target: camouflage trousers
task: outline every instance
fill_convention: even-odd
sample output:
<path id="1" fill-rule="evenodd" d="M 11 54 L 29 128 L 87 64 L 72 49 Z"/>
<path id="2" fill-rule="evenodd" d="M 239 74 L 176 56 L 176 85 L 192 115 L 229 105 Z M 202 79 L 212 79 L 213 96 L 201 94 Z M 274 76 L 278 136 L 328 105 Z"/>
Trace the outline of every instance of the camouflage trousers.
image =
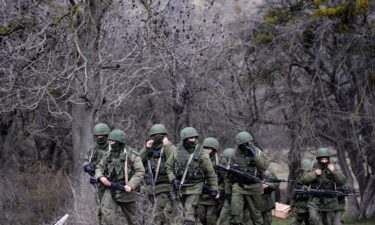
<path id="1" fill-rule="evenodd" d="M 333 211 L 319 211 L 315 208 L 309 208 L 310 220 L 310 225 L 319 225 L 321 220 L 323 224 L 324 225 L 342 225 L 341 220 L 335 220 L 335 212 Z"/>
<path id="2" fill-rule="evenodd" d="M 101 223 L 102 217 L 101 202 L 103 198 L 105 189 L 97 188 L 96 189 L 96 195 L 95 197 L 97 209 L 97 213 L 99 224 L 99 225 L 103 225 Z"/>
<path id="3" fill-rule="evenodd" d="M 244 219 L 244 213 L 247 209 L 250 213 L 250 219 L 253 225 L 262 225 L 263 223 L 263 219 L 261 209 L 261 203 L 262 199 L 260 195 L 244 195 L 240 193 L 234 192 L 231 197 L 231 218 L 230 222 L 240 224 L 238 223 L 243 223 Z"/>
<path id="4" fill-rule="evenodd" d="M 152 224 L 155 225 L 159 225 L 164 224 L 168 225 L 171 224 L 170 221 L 171 216 L 173 212 L 173 204 L 169 198 L 170 198 L 169 194 L 168 192 L 164 192 L 157 195 L 156 194 L 156 199 L 154 204 L 153 206 L 153 210 L 152 215 L 153 213 Z"/>
<path id="5" fill-rule="evenodd" d="M 222 208 L 220 212 L 220 215 L 216 224 L 219 225 L 230 225 L 231 211 L 230 198 L 226 198 L 224 201 Z M 243 224 L 246 225 L 252 225 L 251 221 L 250 220 L 250 213 L 248 209 L 245 209 L 243 213 Z"/>
<path id="6" fill-rule="evenodd" d="M 264 212 L 262 213 L 263 219 L 263 225 L 271 225 L 272 223 L 272 211 L 270 210 L 271 211 Z"/>
<path id="7" fill-rule="evenodd" d="M 186 194 L 182 195 L 182 203 L 184 211 L 183 213 L 184 215 L 184 219 L 185 223 L 187 221 L 195 223 L 195 224 L 199 222 L 199 220 L 197 217 L 198 213 L 197 211 L 199 199 L 199 194 Z"/>
<path id="8" fill-rule="evenodd" d="M 303 213 L 293 213 L 293 218 L 292 216 L 291 223 L 289 224 L 294 225 L 301 225 L 303 223 L 306 225 L 310 225 L 309 218 L 309 213 L 307 212 Z"/>
<path id="9" fill-rule="evenodd" d="M 198 214 L 200 221 L 203 225 L 215 225 L 217 221 L 218 217 L 218 213 L 219 209 L 218 209 L 217 205 L 207 205 L 199 204 L 198 209 Z"/>
<path id="10" fill-rule="evenodd" d="M 125 216 L 126 219 L 129 225 L 139 225 L 139 221 L 137 220 L 136 211 L 136 206 L 135 201 L 133 202 L 119 202 L 112 199 L 111 193 L 109 189 L 106 189 L 101 203 L 102 218 L 101 223 L 103 225 L 115 225 L 116 215 L 118 208 L 120 207 Z"/>

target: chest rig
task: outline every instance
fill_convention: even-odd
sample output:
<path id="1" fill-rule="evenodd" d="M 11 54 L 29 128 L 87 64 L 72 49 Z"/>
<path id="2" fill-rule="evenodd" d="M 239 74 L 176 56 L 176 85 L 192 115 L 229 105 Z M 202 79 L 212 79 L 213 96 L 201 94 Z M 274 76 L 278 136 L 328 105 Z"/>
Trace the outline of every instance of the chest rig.
<path id="1" fill-rule="evenodd" d="M 189 165 L 188 164 L 188 169 L 187 173 L 184 184 L 194 184 L 198 183 L 203 182 L 204 175 L 203 166 L 203 158 L 202 160 L 203 149 L 201 146 L 197 145 L 194 152 L 192 154 L 192 159 Z M 175 174 L 178 179 L 181 179 L 183 175 L 185 169 L 188 163 L 188 161 L 191 155 L 181 146 L 179 146 L 177 150 L 177 161 L 175 162 L 174 171 Z"/>
<path id="2" fill-rule="evenodd" d="M 99 163 L 103 157 L 107 149 L 108 145 L 108 143 L 102 145 L 96 144 L 95 143 L 91 150 L 91 153 L 89 158 L 89 162 L 96 167 L 97 163 L 98 165 Z"/>
<path id="3" fill-rule="evenodd" d="M 231 160 L 230 163 L 231 167 L 232 167 L 241 171 L 257 177 L 261 179 L 265 178 L 264 177 L 264 171 L 259 170 L 256 165 L 255 162 L 254 158 L 247 156 L 243 154 L 237 149 L 235 153 L 234 160 Z M 257 183 L 256 181 L 252 180 L 244 179 L 240 177 L 236 177 L 236 176 L 232 174 L 231 178 L 233 182 L 237 182 L 241 185 L 245 184 L 249 185 Z"/>
<path id="4" fill-rule="evenodd" d="M 130 180 L 134 173 L 133 166 L 132 168 L 133 162 L 130 155 L 133 153 L 129 152 L 130 151 L 118 153 L 120 152 L 115 152 L 111 151 L 104 159 L 105 161 L 105 165 L 104 174 L 107 178 L 110 181 L 114 182 L 118 182 L 126 180 Z M 125 174 L 125 163 L 127 166 L 127 174 Z"/>
<path id="5" fill-rule="evenodd" d="M 327 167 L 322 167 L 318 165 L 315 167 L 314 165 L 314 169 L 316 169 L 318 168 L 322 170 L 322 172 L 320 176 L 319 177 L 318 175 L 316 180 L 312 182 L 311 187 L 313 189 L 319 189 L 332 190 L 336 190 L 336 184 L 334 181 L 334 176 L 331 171 L 329 171 Z"/>
<path id="6" fill-rule="evenodd" d="M 159 149 L 152 149 L 148 154 L 147 158 L 150 162 L 153 175 L 153 176 L 155 180 L 155 184 L 168 183 L 169 185 L 169 181 L 166 170 L 167 169 L 166 164 L 166 156 L 165 152 L 163 148 Z M 160 164 L 158 169 L 159 160 L 160 160 Z M 147 171 L 148 172 L 149 172 L 147 167 L 146 165 Z"/>

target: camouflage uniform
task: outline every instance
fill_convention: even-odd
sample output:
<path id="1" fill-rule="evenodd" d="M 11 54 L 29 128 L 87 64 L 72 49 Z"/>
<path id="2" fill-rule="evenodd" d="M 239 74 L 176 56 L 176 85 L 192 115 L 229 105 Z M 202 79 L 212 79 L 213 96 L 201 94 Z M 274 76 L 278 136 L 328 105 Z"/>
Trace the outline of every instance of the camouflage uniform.
<path id="1" fill-rule="evenodd" d="M 146 175 L 150 173 L 147 166 L 149 160 L 154 179 L 156 178 L 155 183 L 155 193 L 154 193 L 156 197 L 153 208 L 153 213 L 152 224 L 156 225 L 165 224 L 170 224 L 170 218 L 173 211 L 173 203 L 170 199 L 171 186 L 167 175 L 166 168 L 166 161 L 169 157 L 175 150 L 175 146 L 170 143 L 163 146 L 163 138 L 167 135 L 167 131 L 163 124 L 156 124 L 151 127 L 149 135 L 154 142 L 151 148 L 144 147 L 139 153 L 147 172 L 146 171 Z M 156 171 L 160 159 L 160 162 L 158 176 L 156 177 Z M 151 181 L 150 175 L 147 180 L 148 185 L 152 186 Z M 153 189 L 151 187 L 147 189 Z"/>
<path id="2" fill-rule="evenodd" d="M 188 127 L 181 130 L 181 134 L 180 134 L 182 142 L 175 152 L 167 159 L 167 173 L 174 189 L 181 198 L 184 209 L 184 224 L 187 225 L 193 224 L 198 222 L 197 215 L 197 211 L 199 196 L 202 192 L 204 179 L 207 179 L 207 183 L 212 191 L 217 193 L 218 189 L 218 183 L 216 175 L 208 154 L 203 149 L 197 142 L 198 134 L 195 129 L 191 127 Z M 186 175 L 185 180 L 181 186 L 180 184 L 187 165 L 188 169 Z M 188 163 L 190 158 L 191 159 L 189 166 Z"/>
<path id="3" fill-rule="evenodd" d="M 309 185 L 313 189 L 318 189 L 335 190 L 335 187 L 342 185 L 346 182 L 346 178 L 336 166 L 332 172 L 323 164 L 319 161 L 323 158 L 329 159 L 330 155 L 327 148 L 320 148 L 317 153 L 316 157 L 318 161 L 317 166 L 318 167 L 313 169 L 313 171 L 304 173 L 300 181 L 305 185 Z M 312 225 L 316 225 L 320 224 L 320 212 L 322 215 L 323 223 L 330 223 L 329 219 L 334 217 L 334 213 L 338 206 L 338 201 L 337 197 L 322 197 L 320 198 L 312 196 L 309 200 L 308 204 L 310 216 L 310 221 Z M 315 169 L 321 169 L 322 171 L 321 175 L 319 176 L 316 174 Z M 341 221 L 336 221 L 335 225 L 341 225 Z"/>
<path id="4" fill-rule="evenodd" d="M 309 225 L 309 210 L 307 206 L 309 198 L 309 196 L 307 195 L 299 194 L 297 195 L 294 191 L 294 189 L 306 189 L 308 188 L 301 183 L 301 178 L 303 174 L 304 171 L 311 171 L 312 167 L 312 164 L 310 160 L 303 160 L 302 164 L 294 184 L 293 190 L 290 203 L 292 210 L 292 214 L 291 225 L 301 225 L 304 221 L 305 225 Z"/>
<path id="5" fill-rule="evenodd" d="M 263 219 L 261 209 L 261 196 L 263 193 L 262 183 L 244 179 L 231 175 L 226 179 L 229 179 L 228 183 L 231 187 L 232 192 L 231 197 L 231 224 L 243 224 L 243 220 L 244 216 L 243 213 L 246 208 L 250 211 L 250 217 L 253 225 L 263 225 Z M 261 178 L 264 171 L 268 168 L 269 162 L 265 154 L 252 143 L 253 137 L 247 132 L 240 132 L 236 137 L 236 143 L 238 147 L 234 154 L 234 159 L 229 161 L 230 167 L 236 167 L 237 169 L 258 177 Z"/>
<path id="6" fill-rule="evenodd" d="M 136 216 L 136 190 L 145 173 L 143 165 L 138 153 L 132 148 L 125 145 L 125 134 L 120 130 L 114 129 L 109 135 L 108 139 L 116 141 L 116 143 L 111 146 L 111 151 L 105 153 L 96 170 L 95 176 L 98 182 L 100 182 L 100 178 L 105 177 L 112 183 L 123 183 L 131 187 L 131 192 L 125 192 L 125 190 L 113 190 L 109 188 L 106 188 L 104 194 L 101 204 L 103 217 L 102 218 L 102 225 L 111 225 L 115 224 L 116 213 L 119 206 L 126 217 L 128 224 L 134 225 L 139 223 Z M 127 170 L 127 174 L 125 174 L 125 170 Z M 125 181 L 128 177 L 128 182 Z"/>
<path id="7" fill-rule="evenodd" d="M 202 194 L 199 199 L 198 211 L 198 215 L 200 220 L 202 224 L 207 225 L 216 225 L 217 219 L 220 209 L 219 210 L 220 204 L 219 200 L 213 198 L 216 196 L 211 196 L 207 187 L 207 181 L 205 180 L 204 188 Z M 209 154 L 211 162 L 214 166 L 219 164 L 219 158 L 218 154 L 219 146 L 217 139 L 210 137 L 209 138 L 205 138 L 202 145 L 204 149 L 211 148 L 212 150 L 211 154 Z M 219 189 L 220 194 L 224 194 L 224 174 L 220 171 L 216 171 L 218 178 Z"/>
<path id="8" fill-rule="evenodd" d="M 95 142 L 93 143 L 86 156 L 84 159 L 83 167 L 84 165 L 84 171 L 92 177 L 95 175 L 95 170 L 97 166 L 101 160 L 105 152 L 108 151 L 108 134 L 110 133 L 110 129 L 107 124 L 103 123 L 99 123 L 94 126 L 94 130 L 93 130 Z M 94 183 L 94 180 L 90 179 L 90 183 L 92 183 L 95 187 L 96 195 L 96 199 L 97 213 L 99 224 L 101 224 L 102 214 L 101 210 L 100 203 L 103 197 L 105 189 L 101 183 Z"/>
<path id="9" fill-rule="evenodd" d="M 279 186 L 279 183 L 266 183 L 269 185 L 268 187 L 263 189 L 264 190 L 264 194 L 262 196 L 262 207 L 261 205 L 263 220 L 263 225 L 271 225 L 272 223 L 272 209 L 275 209 L 275 201 L 272 196 L 272 192 L 276 190 Z M 270 170 L 266 170 L 264 174 L 264 178 L 267 179 L 277 179 L 277 176 Z"/>
<path id="10" fill-rule="evenodd" d="M 223 205 L 221 209 L 219 219 L 218 217 L 217 225 L 230 225 L 231 209 L 231 204 L 230 206 L 231 198 L 231 192 L 232 192 L 230 183 L 227 183 L 228 179 L 224 179 L 224 190 L 225 194 L 224 196 L 222 205 Z M 233 157 L 235 150 L 231 148 L 228 148 L 223 151 L 223 154 L 220 161 L 222 165 L 227 166 L 228 166 L 229 159 Z M 248 225 L 252 225 L 251 221 L 250 220 L 250 213 L 248 209 L 244 209 L 243 216 L 243 224 Z M 225 173 L 224 177 L 228 176 Z"/>

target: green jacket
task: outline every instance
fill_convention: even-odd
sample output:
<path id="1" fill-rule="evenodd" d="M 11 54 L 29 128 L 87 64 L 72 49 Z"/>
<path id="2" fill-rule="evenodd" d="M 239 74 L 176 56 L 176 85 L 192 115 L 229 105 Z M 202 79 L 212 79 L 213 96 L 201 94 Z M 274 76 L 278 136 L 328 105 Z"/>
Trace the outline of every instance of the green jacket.
<path id="1" fill-rule="evenodd" d="M 193 153 L 193 159 L 190 164 L 187 175 L 185 180 L 184 185 L 181 189 L 181 194 L 200 194 L 202 193 L 204 178 L 207 179 L 207 183 L 211 190 L 218 190 L 218 182 L 217 177 L 208 154 L 206 153 L 200 145 L 198 144 Z M 181 181 L 183 172 L 184 172 L 187 163 L 190 155 L 181 145 L 173 152 L 167 161 L 167 175 L 171 183 L 176 178 Z"/>
<path id="2" fill-rule="evenodd" d="M 307 186 L 303 185 L 301 180 L 303 173 L 302 169 L 301 171 L 300 169 L 299 174 L 295 180 L 292 193 L 291 196 L 290 203 L 291 209 L 292 207 L 293 214 L 301 214 L 306 213 L 309 211 L 307 206 L 308 204 L 309 196 L 307 195 L 298 195 L 293 191 L 296 189 L 307 189 Z"/>
<path id="3" fill-rule="evenodd" d="M 212 197 L 204 190 L 203 189 L 202 195 L 201 195 L 199 200 L 199 204 L 206 205 L 216 205 L 218 204 L 218 200 L 217 200 Z M 218 189 L 220 194 L 223 195 L 224 193 L 224 185 L 225 175 L 223 172 L 219 171 L 215 171 L 217 175 L 218 181 Z M 218 153 L 216 153 L 211 157 L 210 158 L 211 162 L 213 165 L 214 166 L 218 164 L 220 164 L 220 159 Z M 207 183 L 206 179 L 204 182 Z"/>
<path id="4" fill-rule="evenodd" d="M 235 152 L 234 159 L 229 162 L 232 167 L 235 163 L 237 165 L 241 171 L 245 171 L 251 173 L 256 176 L 260 177 L 264 171 L 269 167 L 269 161 L 266 155 L 258 148 L 256 148 L 256 152 L 255 157 L 251 158 L 244 155 L 240 153 L 240 152 L 237 148 Z M 226 190 L 247 195 L 263 195 L 263 190 L 262 183 L 245 184 L 241 184 L 240 181 L 244 179 L 239 179 L 231 176 L 227 176 L 226 181 Z"/>
<path id="5" fill-rule="evenodd" d="M 336 186 L 342 186 L 346 181 L 346 177 L 342 173 L 338 167 L 335 167 L 334 172 L 329 171 L 326 167 L 323 168 L 320 164 L 316 164 L 316 168 L 311 171 L 307 171 L 302 175 L 301 182 L 305 185 L 309 185 L 313 189 L 325 189 L 334 190 Z M 337 210 L 338 206 L 338 201 L 337 197 L 331 197 L 333 198 L 325 197 L 323 198 L 311 197 L 308 203 L 308 207 L 314 208 L 319 210 L 317 211 L 333 211 Z M 322 174 L 319 176 L 316 175 L 315 170 L 318 168 L 322 169 Z"/>
<path id="6" fill-rule="evenodd" d="M 83 160 L 83 166 L 84 166 L 90 163 L 96 168 L 96 167 L 100 162 L 104 154 L 104 153 L 108 151 L 108 142 L 105 142 L 107 143 L 101 145 L 95 142 L 91 145 L 91 146 L 89 150 Z"/>
<path id="7" fill-rule="evenodd" d="M 275 209 L 275 201 L 272 197 L 272 192 L 273 192 L 281 185 L 278 183 L 268 183 L 269 187 L 265 189 L 264 190 L 263 188 L 264 192 L 262 196 L 262 206 L 261 208 L 263 213 L 267 212 L 273 209 Z M 265 171 L 264 176 L 265 179 L 277 179 L 277 176 L 269 169 Z"/>
<path id="8" fill-rule="evenodd" d="M 102 159 L 98 165 L 95 172 L 95 176 L 98 182 L 100 177 L 105 176 L 112 182 L 125 181 L 125 163 L 127 160 L 128 181 L 127 185 L 128 185 L 133 189 L 130 193 L 123 191 L 116 191 L 116 195 L 115 200 L 119 202 L 132 202 L 136 200 L 136 189 L 143 178 L 145 174 L 145 170 L 141 159 L 136 151 L 130 147 L 126 146 L 127 153 L 123 152 L 116 154 L 113 150 L 105 153 Z"/>
<path id="9" fill-rule="evenodd" d="M 155 182 L 155 194 L 157 194 L 165 192 L 170 192 L 171 190 L 171 185 L 167 175 L 167 167 L 166 162 L 169 157 L 175 150 L 176 149 L 174 145 L 170 143 L 171 144 L 165 145 L 163 147 L 163 154 L 161 155 L 161 159 L 159 171 L 157 179 Z M 151 165 L 154 179 L 155 179 L 155 175 L 158 163 L 160 157 L 154 157 L 152 153 L 152 151 L 156 151 L 154 150 L 149 150 L 145 147 L 144 146 L 139 153 L 146 171 L 147 178 L 147 186 L 151 186 L 151 179 L 152 178 L 148 177 L 148 172 L 147 161 L 150 160 Z M 158 150 L 159 154 L 160 154 L 161 150 Z M 147 188 L 151 190 L 152 187 Z"/>

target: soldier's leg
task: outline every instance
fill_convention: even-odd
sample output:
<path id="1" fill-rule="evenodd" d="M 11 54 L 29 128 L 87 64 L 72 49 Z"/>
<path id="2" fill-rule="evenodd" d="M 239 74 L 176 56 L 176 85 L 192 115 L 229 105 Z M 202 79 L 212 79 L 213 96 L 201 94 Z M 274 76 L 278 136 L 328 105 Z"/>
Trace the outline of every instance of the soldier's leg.
<path id="1" fill-rule="evenodd" d="M 230 215 L 231 217 L 230 208 L 230 199 L 228 198 L 227 197 L 224 201 L 220 214 L 219 218 L 217 222 L 217 225 L 229 225 L 230 223 Z"/>
<path id="2" fill-rule="evenodd" d="M 251 218 L 249 209 L 246 207 L 244 207 L 243 214 L 243 224 L 246 225 L 253 225 Z"/>
<path id="3" fill-rule="evenodd" d="M 262 212 L 263 218 L 263 225 L 271 225 L 272 223 L 272 212 L 271 210 L 263 213 Z"/>
<path id="4" fill-rule="evenodd" d="M 231 198 L 231 211 L 230 209 L 231 216 L 230 223 L 233 224 L 242 224 L 243 222 L 243 214 L 245 199 L 244 195 L 240 194 L 241 193 L 233 192 Z"/>
<path id="5" fill-rule="evenodd" d="M 137 218 L 136 202 L 121 202 L 119 204 L 123 213 L 124 213 L 126 219 L 129 225 L 138 225 L 140 224 Z"/>
<path id="6" fill-rule="evenodd" d="M 96 191 L 96 201 L 97 209 L 97 213 L 99 224 L 99 225 L 103 225 L 101 223 L 102 217 L 101 204 L 104 194 L 105 189 L 103 188 L 97 188 Z"/>
<path id="7" fill-rule="evenodd" d="M 200 204 L 198 206 L 198 216 L 201 223 L 205 225 L 207 224 L 206 218 L 207 214 L 207 207 L 209 206 Z"/>
<path id="8" fill-rule="evenodd" d="M 338 211 L 334 213 L 333 224 L 334 225 L 341 225 L 342 223 L 342 211 Z"/>
<path id="9" fill-rule="evenodd" d="M 217 221 L 217 219 L 218 209 L 216 205 L 209 205 L 211 206 L 207 206 L 206 219 L 207 225 L 215 225 Z"/>
<path id="10" fill-rule="evenodd" d="M 103 198 L 101 202 L 101 211 L 102 213 L 101 224 L 106 225 L 114 225 L 117 211 L 119 205 L 118 204 L 115 200 L 113 200 L 109 189 L 106 189 L 104 193 Z"/>
<path id="11" fill-rule="evenodd" d="M 169 193 L 162 193 L 161 195 L 164 200 L 165 204 L 164 211 L 163 209 L 164 219 L 164 224 L 168 225 L 171 224 L 171 219 L 173 212 L 173 203 L 171 199 L 170 198 Z"/>
<path id="12" fill-rule="evenodd" d="M 251 220 L 253 224 L 254 225 L 262 225 L 263 223 L 263 218 L 261 210 L 261 203 L 262 199 L 260 195 L 245 195 L 246 204 L 245 207 L 249 209 L 250 213 Z"/>
<path id="13" fill-rule="evenodd" d="M 158 225 L 163 224 L 164 220 L 165 222 L 164 213 L 164 209 L 166 206 L 166 202 L 162 195 L 163 194 L 159 194 L 157 195 L 156 196 L 156 200 L 154 203 L 152 213 L 152 224 L 154 225 Z"/>
<path id="14" fill-rule="evenodd" d="M 309 208 L 309 212 L 310 224 L 313 225 L 319 225 L 320 223 L 320 214 L 318 210 L 314 208 Z"/>
<path id="15" fill-rule="evenodd" d="M 199 219 L 195 217 L 198 205 L 199 197 L 199 195 L 197 194 L 191 194 L 187 195 L 183 195 L 184 203 L 184 224 L 191 225 L 189 224 L 193 224 Z"/>

